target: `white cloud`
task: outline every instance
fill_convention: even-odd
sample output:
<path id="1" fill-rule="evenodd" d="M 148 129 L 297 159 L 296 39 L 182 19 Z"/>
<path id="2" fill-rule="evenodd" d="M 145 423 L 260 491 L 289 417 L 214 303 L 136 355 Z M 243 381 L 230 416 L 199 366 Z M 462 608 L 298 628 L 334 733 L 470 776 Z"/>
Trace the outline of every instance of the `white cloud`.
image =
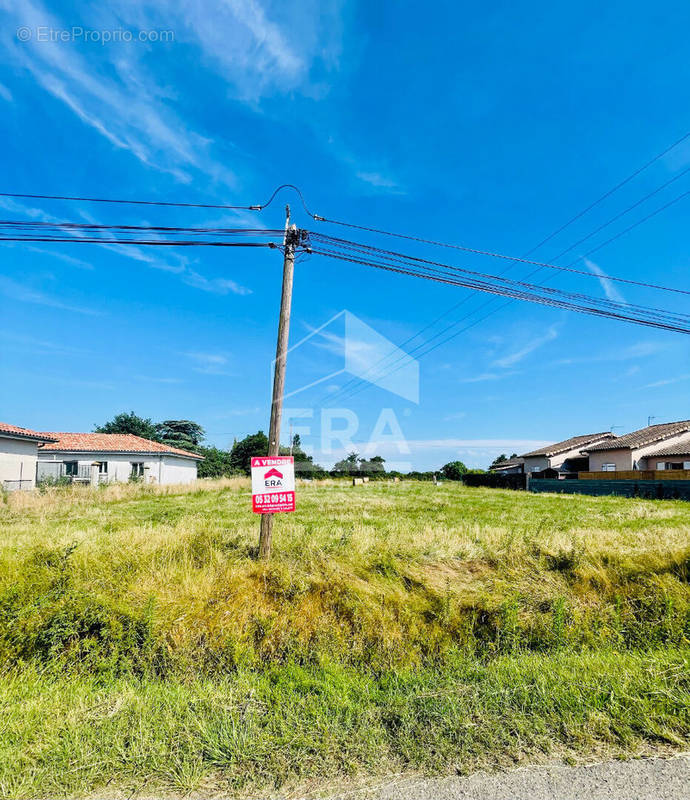
<path id="1" fill-rule="evenodd" d="M 29 245 L 27 245 L 26 250 L 34 252 L 54 258 L 64 262 L 79 269 L 89 270 L 90 271 L 94 269 L 92 264 L 82 260 L 60 252 L 51 251 L 41 248 Z"/>
<path id="2" fill-rule="evenodd" d="M 659 380 L 655 382 L 649 383 L 641 387 L 644 389 L 655 388 L 669 385 L 684 381 L 690 379 L 690 373 L 679 375 L 671 378 Z"/>
<path id="3" fill-rule="evenodd" d="M 141 45 L 120 43 L 115 47 L 103 47 L 99 61 L 87 60 L 80 55 L 77 43 L 37 41 L 35 34 L 28 43 L 13 42 L 9 51 L 17 63 L 30 72 L 40 86 L 67 107 L 85 124 L 91 127 L 108 140 L 116 148 L 126 150 L 147 166 L 172 175 L 180 181 L 189 182 L 192 178 L 189 169 L 198 170 L 227 183 L 235 181 L 229 173 L 209 155 L 209 140 L 193 131 L 165 104 L 160 102 L 161 91 L 139 61 L 139 53 L 144 52 Z M 12 25 L 23 26 L 35 32 L 42 26 L 56 30 L 69 30 L 70 26 L 35 2 L 10 3 L 0 0 L 0 6 L 13 16 Z M 113 29 L 122 27 L 122 21 L 114 15 L 111 20 Z"/>
<path id="4" fill-rule="evenodd" d="M 660 342 L 642 341 L 621 349 L 589 356 L 560 359 L 552 363 L 559 366 L 566 365 L 592 363 L 614 361 L 623 361 L 651 356 L 668 349 L 669 344 Z"/>
<path id="5" fill-rule="evenodd" d="M 521 361 L 533 352 L 548 342 L 552 341 L 558 337 L 558 331 L 556 327 L 552 325 L 545 333 L 540 336 L 536 337 L 522 348 L 508 355 L 494 361 L 493 365 L 503 368 L 513 366 Z"/>
<path id="6" fill-rule="evenodd" d="M 58 309 L 88 315 L 98 315 L 103 312 L 80 306 L 75 306 L 65 302 L 61 299 L 44 293 L 22 284 L 4 276 L 0 276 L 0 292 L 12 300 L 46 306 Z"/>
<path id="7" fill-rule="evenodd" d="M 584 263 L 592 273 L 598 276 L 601 285 L 608 299 L 620 303 L 626 303 L 625 299 L 621 294 L 598 264 L 588 259 L 584 259 Z"/>
<path id="8" fill-rule="evenodd" d="M 144 248 L 133 245 L 123 245 L 104 242 L 94 243 L 94 247 L 100 247 L 137 262 L 145 264 L 151 268 L 177 275 L 188 285 L 203 291 L 224 295 L 232 293 L 244 296 L 252 293 L 251 289 L 245 287 L 230 279 L 220 278 L 207 278 L 189 266 L 189 259 L 184 255 L 168 250 L 165 255 L 169 260 L 165 261 Z M 42 210 L 25 205 L 10 198 L 0 198 L 0 206 L 16 213 L 46 222 L 62 222 L 62 220 L 47 213 Z M 54 257 L 84 269 L 93 269 L 93 265 L 62 253 L 46 251 L 35 246 L 26 246 L 29 250 Z M 82 210 L 79 215 L 90 224 L 99 224 L 99 220 Z M 65 235 L 73 236 L 78 244 L 79 239 L 84 237 L 85 233 L 78 230 L 66 230 Z M 94 230 L 89 233 L 90 238 L 104 238 L 110 234 L 105 231 Z M 163 239 L 155 233 L 151 232 L 148 237 Z"/>
<path id="9" fill-rule="evenodd" d="M 376 171 L 356 171 L 356 177 L 361 181 L 370 185 L 377 189 L 386 190 L 392 194 L 404 194 L 404 191 L 400 185 L 386 174 Z"/>
<path id="10" fill-rule="evenodd" d="M 189 285 L 204 291 L 224 295 L 231 293 L 243 296 L 252 294 L 252 290 L 239 284 L 232 280 L 221 278 L 207 278 L 193 270 L 187 269 L 183 275 L 182 280 Z"/>
<path id="11" fill-rule="evenodd" d="M 512 375 L 517 374 L 513 370 L 512 372 L 496 373 L 490 373 L 486 372 L 472 377 L 464 378 L 459 381 L 462 383 L 475 383 L 489 381 L 499 380 Z"/>
<path id="12" fill-rule="evenodd" d="M 447 415 L 443 417 L 443 421 L 451 421 L 463 419 L 467 416 L 466 412 L 456 412 Z"/>
<path id="13" fill-rule="evenodd" d="M 13 102 L 13 97 L 9 89 L 4 85 L 0 82 L 0 98 L 1 98 L 8 102 Z"/>
<path id="14" fill-rule="evenodd" d="M 192 368 L 197 372 L 212 375 L 227 375 L 231 374 L 227 368 L 229 361 L 228 356 L 222 353 L 195 351 L 183 353 L 197 365 Z"/>

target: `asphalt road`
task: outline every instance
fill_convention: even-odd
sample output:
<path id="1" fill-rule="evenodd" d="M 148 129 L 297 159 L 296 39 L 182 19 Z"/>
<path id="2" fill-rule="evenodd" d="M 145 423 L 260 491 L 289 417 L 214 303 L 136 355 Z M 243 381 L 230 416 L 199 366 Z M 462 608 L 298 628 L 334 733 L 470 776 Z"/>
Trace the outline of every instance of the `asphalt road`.
<path id="1" fill-rule="evenodd" d="M 477 773 L 471 776 L 424 780 L 420 779 L 393 781 L 370 792 L 345 793 L 337 797 L 353 800 L 359 796 L 381 800 L 690 800 L 690 753 L 669 758 L 654 758 L 576 766 L 556 765 L 528 767 L 500 773 Z"/>

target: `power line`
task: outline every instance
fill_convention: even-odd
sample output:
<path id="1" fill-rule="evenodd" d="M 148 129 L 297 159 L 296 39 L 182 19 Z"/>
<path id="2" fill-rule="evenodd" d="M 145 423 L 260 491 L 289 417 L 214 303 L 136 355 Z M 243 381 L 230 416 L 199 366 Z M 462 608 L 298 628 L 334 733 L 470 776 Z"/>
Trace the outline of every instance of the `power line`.
<path id="1" fill-rule="evenodd" d="M 421 343 L 407 353 L 400 355 L 390 364 L 385 369 L 384 376 L 389 375 L 401 368 L 402 368 L 402 363 L 398 368 L 393 368 L 398 364 L 428 345 L 448 330 L 456 325 L 460 322 L 493 302 L 489 300 L 477 308 L 477 309 L 456 322 L 435 334 L 431 339 Z M 514 300 L 510 300 L 504 303 L 496 309 L 494 309 L 477 320 L 448 337 L 444 339 L 422 353 L 417 358 L 421 358 L 462 333 L 478 324 L 486 319 L 494 313 L 509 305 Z M 331 403 L 337 397 L 343 397 L 349 394 L 352 395 L 356 394 L 368 385 L 364 378 L 358 379 L 351 379 L 334 395 L 329 398 Z M 410 337 L 403 343 L 403 345 L 419 336 L 419 334 L 430 327 L 449 313 L 445 312 L 431 324 L 426 326 L 426 328 Z M 368 369 L 369 374 L 380 364 L 395 355 L 396 351 L 383 357 Z M 679 315 L 670 315 L 662 309 L 658 310 L 665 315 L 675 318 L 679 318 Z M 652 213 L 658 213 L 670 204 L 668 204 Z M 541 270 L 539 269 L 531 271 L 530 276 Z M 463 301 L 450 310 L 455 310 Z M 636 224 L 640 224 L 645 220 L 639 220 Z M 525 299 L 516 296 L 514 299 Z M 547 289 L 547 287 L 537 287 L 543 289 Z M 322 233 L 317 236 L 323 236 Z M 635 227 L 635 225 L 629 227 Z M 652 214 L 647 217 L 654 215 Z"/>
<path id="2" fill-rule="evenodd" d="M 112 225 L 86 223 L 0 220 L 0 242 L 53 242 L 83 244 L 131 244 L 147 246 L 214 246 L 279 247 L 276 241 L 263 242 L 229 241 L 234 238 L 260 238 L 281 239 L 285 232 L 278 229 L 252 228 L 230 228 Z M 178 238 L 182 236 L 194 238 Z"/>
<path id="3" fill-rule="evenodd" d="M 675 319 L 690 320 L 690 315 L 670 312 L 665 309 L 616 301 L 609 298 L 595 298 L 581 293 L 569 292 L 551 287 L 545 287 L 478 271 L 375 247 L 363 244 L 312 233 L 310 237 L 310 252 L 325 254 L 330 253 L 352 255 L 356 258 L 367 257 L 366 261 L 370 265 L 376 258 L 379 264 L 391 264 L 395 266 L 413 267 L 431 274 L 450 274 L 459 276 L 475 285 L 505 286 L 533 291 L 538 290 L 549 295 L 559 295 L 598 303 L 602 305 L 617 308 L 635 309 L 641 312 L 670 317 Z M 328 249 L 319 250 L 313 247 L 312 240 Z"/>
<path id="4" fill-rule="evenodd" d="M 531 277 L 547 267 L 560 268 L 556 265 L 530 261 L 526 258 L 602 201 L 611 195 L 665 155 L 690 137 L 690 131 L 629 175 L 564 224 L 519 258 L 507 257 L 515 262 L 534 263 L 539 268 L 528 273 L 527 277 Z M 626 214 L 688 172 L 689 168 L 666 182 L 623 211 L 611 218 L 570 247 L 563 251 L 553 260 L 557 259 L 596 233 L 602 230 Z M 688 196 L 690 192 L 684 192 L 627 228 L 585 253 L 581 258 L 585 258 L 624 235 L 680 200 Z M 360 228 L 372 232 L 420 241 L 430 244 L 462 250 L 461 246 L 385 231 L 364 226 L 353 226 L 348 223 L 322 218 L 326 222 Z M 480 305 L 476 310 L 465 315 L 439 331 L 425 343 L 421 343 L 413 349 L 411 353 L 418 351 L 470 316 L 493 302 L 490 300 Z M 470 298 L 464 298 L 431 323 L 425 326 L 403 342 L 402 346 L 412 341 L 465 303 Z M 421 354 L 420 358 L 436 349 L 444 343 L 508 306 L 512 301 L 508 301 L 450 337 Z M 366 384 L 364 379 L 350 379 L 338 394 L 346 393 L 352 384 Z M 467 249 L 471 252 L 503 258 L 503 254 Z M 560 269 L 571 272 L 579 257 Z M 374 367 L 389 357 L 384 356 Z M 400 356 L 394 364 L 402 359 Z"/>
<path id="5" fill-rule="evenodd" d="M 288 188 L 293 189 L 297 194 L 306 213 L 311 217 L 316 216 L 308 209 L 301 190 L 293 184 L 281 184 L 275 189 L 270 197 L 266 202 L 261 204 L 239 205 L 162 201 L 148 200 L 77 196 L 19 193 L 0 192 L 0 196 L 15 199 L 37 199 L 59 201 L 89 202 L 96 203 L 172 207 L 256 211 L 262 211 L 270 205 L 281 190 Z"/>
<path id="6" fill-rule="evenodd" d="M 541 262 L 513 256 L 465 247 L 457 246 L 457 249 L 474 254 L 478 254 L 521 263 L 568 272 L 599 280 L 601 276 L 589 271 L 573 269 L 568 266 L 561 266 L 546 262 Z M 688 290 L 620 277 L 606 274 L 605 279 L 609 280 L 647 288 L 681 294 L 690 295 L 690 290 Z M 347 240 L 327 236 L 323 234 L 311 232 L 311 236 L 334 242 L 339 242 L 353 245 L 354 243 Z M 380 252 L 392 252 L 390 251 L 380 250 Z"/>
<path id="7" fill-rule="evenodd" d="M 612 318 L 652 327 L 690 334 L 690 321 L 684 326 L 662 322 L 658 318 L 658 314 L 652 309 L 647 309 L 647 317 L 630 313 L 622 313 L 631 306 L 611 301 L 563 292 L 551 288 L 552 297 L 546 297 L 535 292 L 513 287 L 508 287 L 460 277 L 452 273 L 433 272 L 419 268 L 396 266 L 379 261 L 371 260 L 331 250 L 312 248 L 312 253 L 337 259 L 452 285 L 475 289 L 493 294 L 529 301 L 594 315 Z M 522 284 L 534 290 L 545 288 L 534 285 Z M 574 302 L 578 298 L 584 299 L 592 305 Z M 611 310 L 618 307 L 619 311 Z M 510 282 L 515 284 L 523 282 Z"/>

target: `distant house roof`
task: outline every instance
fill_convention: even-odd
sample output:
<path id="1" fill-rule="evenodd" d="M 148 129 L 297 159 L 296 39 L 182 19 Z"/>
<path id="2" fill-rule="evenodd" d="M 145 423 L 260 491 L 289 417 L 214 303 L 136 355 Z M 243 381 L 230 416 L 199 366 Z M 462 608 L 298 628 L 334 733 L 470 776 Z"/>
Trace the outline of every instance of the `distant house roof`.
<path id="1" fill-rule="evenodd" d="M 676 456 L 680 455 L 687 456 L 690 461 L 690 440 L 676 444 L 670 444 L 664 445 L 651 452 L 647 453 L 646 458 L 660 456 Z"/>
<path id="2" fill-rule="evenodd" d="M 566 440 L 545 446 L 536 450 L 523 454 L 523 458 L 542 456 L 550 457 L 571 450 L 580 450 L 585 449 L 588 445 L 616 438 L 614 434 L 610 432 L 602 432 L 576 436 Z"/>
<path id="3" fill-rule="evenodd" d="M 489 469 L 494 471 L 507 469 L 514 468 L 523 464 L 524 464 L 524 459 L 520 457 L 517 457 L 498 462 L 495 462 L 490 465 Z"/>
<path id="4" fill-rule="evenodd" d="M 635 449 L 659 442 L 679 434 L 690 431 L 690 420 L 676 422 L 652 425 L 616 438 L 614 442 L 606 442 L 583 448 L 586 452 L 619 449 Z"/>
<path id="5" fill-rule="evenodd" d="M 39 442 L 50 442 L 55 441 L 50 434 L 44 434 L 28 429 L 16 426 L 6 423 L 0 422 L 0 436 L 4 435 L 13 438 L 17 438 L 31 440 Z"/>
<path id="6" fill-rule="evenodd" d="M 43 437 L 50 437 L 50 443 L 39 447 L 39 452 L 50 451 L 81 453 L 107 452 L 112 453 L 153 454 L 164 454 L 177 455 L 195 459 L 203 460 L 203 456 L 181 449 L 130 434 L 76 433 L 55 432 L 42 434 Z"/>

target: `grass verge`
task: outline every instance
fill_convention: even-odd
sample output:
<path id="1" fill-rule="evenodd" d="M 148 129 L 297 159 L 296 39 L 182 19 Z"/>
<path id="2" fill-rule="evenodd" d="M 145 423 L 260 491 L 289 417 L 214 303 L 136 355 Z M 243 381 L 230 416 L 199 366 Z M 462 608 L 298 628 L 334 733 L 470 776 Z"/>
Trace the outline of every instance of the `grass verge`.
<path id="1" fill-rule="evenodd" d="M 150 679 L 123 677 L 105 680 L 83 675 L 49 675 L 30 669 L 5 677 L 0 687 L 3 734 L 0 745 L 0 793 L 5 797 L 75 796 L 96 791 L 99 797 L 127 794 L 240 792 L 253 789 L 301 792 L 315 780 L 404 770 L 465 772 L 477 767 L 500 766 L 553 756 L 645 753 L 656 747 L 687 747 L 690 727 L 690 651 L 674 649 L 641 653 L 569 653 L 505 656 L 486 663 L 460 656 L 448 659 L 443 669 L 394 670 L 378 675 L 337 665 L 314 667 L 283 665 L 260 672 L 243 670 L 224 678 Z"/>
<path id="2" fill-rule="evenodd" d="M 0 686 L 0 795 L 18 797 L 121 793 L 243 791 L 301 785 L 309 781 L 403 770 L 462 770 L 551 754 L 626 753 L 690 744 L 690 503 L 521 493 L 444 484 L 371 484 L 355 488 L 334 481 L 300 487 L 298 511 L 277 521 L 273 562 L 262 566 L 254 558 L 259 523 L 250 511 L 248 482 L 231 480 L 180 487 L 111 486 L 104 489 L 62 489 L 5 497 L 0 507 L 0 660 L 4 674 Z"/>

